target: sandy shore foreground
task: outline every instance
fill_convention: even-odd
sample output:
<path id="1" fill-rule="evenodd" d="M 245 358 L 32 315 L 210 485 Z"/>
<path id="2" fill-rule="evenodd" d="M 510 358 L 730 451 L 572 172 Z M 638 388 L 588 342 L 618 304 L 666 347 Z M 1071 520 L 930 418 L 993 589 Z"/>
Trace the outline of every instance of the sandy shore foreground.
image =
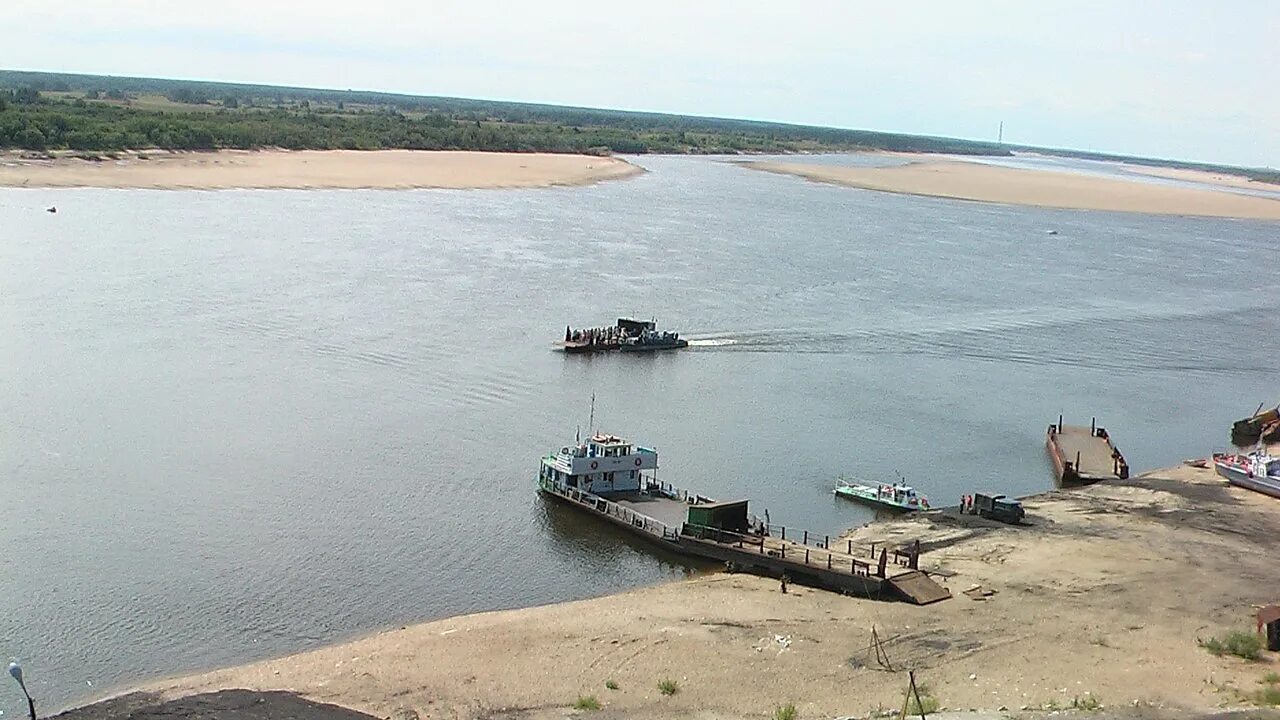
<path id="1" fill-rule="evenodd" d="M 1280 200 L 1209 189 L 1169 186 L 1146 182 L 1062 172 L 1009 168 L 973 162 L 926 160 L 900 166 L 876 168 L 831 166 L 784 162 L 744 162 L 745 167 L 864 189 L 947 198 L 1056 208 L 1101 210 L 1176 215 L 1280 220 Z M 1157 174 L 1151 169 L 1143 169 L 1145 174 Z"/>
<path id="2" fill-rule="evenodd" d="M 393 189 L 430 188 L 513 188 L 582 185 L 641 173 L 643 169 L 617 158 L 580 155 L 393 150 L 379 151 L 298 151 L 272 150 L 177 153 L 120 154 L 119 159 L 87 160 L 71 157 L 47 159 L 0 156 L 0 187 L 79 187 L 180 189 L 284 188 L 299 189 L 328 188 L 370 188 Z"/>
<path id="3" fill-rule="evenodd" d="M 899 710 L 909 667 L 939 706 L 949 709 L 1007 709 L 1016 714 L 1098 703 L 1113 717 L 1191 717 L 1226 707 L 1250 706 L 1280 662 L 1270 653 L 1260 663 L 1212 656 L 1197 640 L 1251 626 L 1255 605 L 1279 600 L 1280 501 L 1228 486 L 1208 470 L 1182 467 L 1088 488 L 1052 492 L 1026 502 L 1031 526 L 1013 527 L 941 510 L 869 526 L 851 533 L 856 543 L 922 540 L 924 566 L 948 584 L 955 597 L 927 607 L 859 599 L 794 586 L 782 595 L 777 582 L 753 576 L 720 574 L 581 602 L 460 617 L 410 627 L 307 653 L 155 684 L 148 690 L 168 699 L 224 689 L 285 690 L 382 718 L 559 718 L 591 714 L 572 708 L 580 697 L 595 697 L 607 718 L 771 718 L 777 706 L 794 702 L 801 718 L 865 717 L 883 709 Z M 868 650 L 873 626 L 884 641 L 891 667 L 882 667 Z M 670 678 L 679 692 L 665 697 L 657 685 Z M 994 594 L 974 598 L 963 593 L 976 586 Z"/>

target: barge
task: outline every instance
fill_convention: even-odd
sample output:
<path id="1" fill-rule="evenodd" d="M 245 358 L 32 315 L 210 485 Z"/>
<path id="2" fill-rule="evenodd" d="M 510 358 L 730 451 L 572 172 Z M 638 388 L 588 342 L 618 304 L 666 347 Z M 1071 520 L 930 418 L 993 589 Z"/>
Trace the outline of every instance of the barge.
<path id="1" fill-rule="evenodd" d="M 620 317 L 614 326 L 579 329 L 566 326 L 564 339 L 559 345 L 567 353 L 588 353 L 618 351 L 625 352 L 652 352 L 688 347 L 688 340 L 681 338 L 678 333 L 657 330 L 656 320 L 643 321 Z"/>
<path id="2" fill-rule="evenodd" d="M 793 582 L 863 597 L 904 599 L 920 605 L 949 598 L 951 594 L 919 569 L 919 544 L 895 548 L 873 546 L 869 552 L 826 536 L 769 524 L 750 514 L 747 500 L 721 501 L 656 481 L 657 451 L 609 434 L 595 434 L 586 442 L 564 447 L 541 458 L 538 474 L 538 489 L 543 495 L 600 518 L 672 552 L 722 562 L 728 570 L 774 577 L 786 577 Z"/>
<path id="3" fill-rule="evenodd" d="M 1094 417 L 1089 427 L 1064 425 L 1060 415 L 1058 423 L 1049 425 L 1046 440 L 1046 447 L 1052 461 L 1056 481 L 1062 486 L 1075 486 L 1091 484 L 1104 480 L 1125 479 L 1129 478 L 1129 466 L 1105 429 L 1098 426 Z"/>

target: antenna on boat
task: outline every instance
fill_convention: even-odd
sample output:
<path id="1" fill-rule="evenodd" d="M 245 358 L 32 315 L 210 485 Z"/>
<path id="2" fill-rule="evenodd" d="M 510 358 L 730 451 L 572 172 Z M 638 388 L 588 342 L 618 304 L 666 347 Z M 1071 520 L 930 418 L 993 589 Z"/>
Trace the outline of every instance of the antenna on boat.
<path id="1" fill-rule="evenodd" d="M 591 398 L 590 414 L 589 423 L 589 434 L 594 435 L 594 414 L 595 394 L 593 391 Z"/>
<path id="2" fill-rule="evenodd" d="M 576 426 L 575 439 L 575 445 L 581 445 L 580 432 L 580 424 Z"/>

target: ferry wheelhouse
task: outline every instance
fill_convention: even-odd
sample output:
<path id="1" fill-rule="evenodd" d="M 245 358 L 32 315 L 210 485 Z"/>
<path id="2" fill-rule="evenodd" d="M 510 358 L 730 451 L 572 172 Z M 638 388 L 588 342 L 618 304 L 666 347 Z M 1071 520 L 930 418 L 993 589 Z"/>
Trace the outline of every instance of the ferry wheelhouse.
<path id="1" fill-rule="evenodd" d="M 659 467 L 656 450 L 638 446 L 617 436 L 606 434 L 595 434 L 586 442 L 570 447 L 562 447 L 558 453 L 549 454 L 542 458 L 539 477 L 541 485 L 556 484 L 602 496 L 620 493 L 639 492 L 646 488 L 645 471 L 653 472 Z"/>

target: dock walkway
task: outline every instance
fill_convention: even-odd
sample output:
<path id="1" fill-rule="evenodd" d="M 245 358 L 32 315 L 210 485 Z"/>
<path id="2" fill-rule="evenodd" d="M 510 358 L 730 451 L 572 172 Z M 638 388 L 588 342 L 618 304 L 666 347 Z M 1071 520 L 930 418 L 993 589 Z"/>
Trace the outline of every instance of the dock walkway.
<path id="1" fill-rule="evenodd" d="M 787 576 L 794 582 L 870 597 L 881 597 L 896 592 L 907 600 L 922 604 L 950 597 L 950 593 L 918 571 L 919 549 L 884 546 L 857 547 L 851 542 L 779 526 L 766 526 L 756 533 L 741 533 L 689 524 L 686 520 L 689 505 L 710 499 L 654 492 L 633 493 L 605 498 L 556 483 L 542 482 L 542 490 L 562 500 L 591 510 L 616 524 L 676 551 L 724 562 L 727 569 L 775 577 Z"/>

